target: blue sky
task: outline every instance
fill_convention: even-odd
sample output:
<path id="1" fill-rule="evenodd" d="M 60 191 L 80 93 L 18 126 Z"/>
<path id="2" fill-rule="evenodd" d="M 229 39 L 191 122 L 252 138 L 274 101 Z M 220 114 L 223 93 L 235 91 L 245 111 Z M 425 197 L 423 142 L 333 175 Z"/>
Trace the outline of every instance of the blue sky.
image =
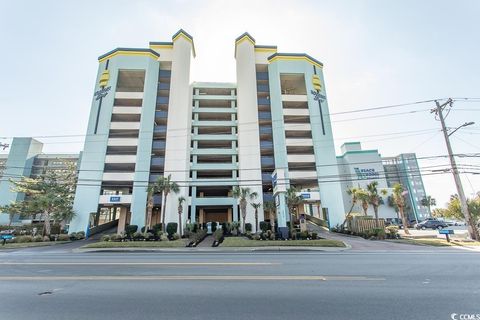
<path id="1" fill-rule="evenodd" d="M 330 113 L 445 97 L 480 97 L 480 21 L 480 2 L 476 1 L 209 1 L 0 1 L 0 30 L 2 71 L 0 75 L 0 106 L 1 113 L 0 142 L 8 142 L 8 136 L 25 136 L 80 135 L 85 134 L 97 67 L 97 57 L 116 47 L 147 47 L 149 41 L 170 41 L 172 34 L 182 27 L 194 37 L 197 55 L 193 64 L 192 81 L 235 81 L 234 39 L 246 30 L 255 37 L 258 44 L 276 44 L 281 52 L 306 52 L 323 62 Z M 433 108 L 431 103 L 386 110 L 379 113 L 359 113 L 332 117 L 337 150 L 344 141 L 362 141 L 364 149 L 379 149 L 382 155 L 389 156 L 404 152 L 416 152 L 419 157 L 444 154 L 446 150 L 442 135 L 435 130 L 441 126 L 428 111 L 376 118 L 369 117 L 387 113 Z M 480 153 L 480 101 L 457 101 L 447 120 L 449 126 L 457 126 L 466 121 L 477 121 L 475 125 L 457 132 L 451 139 L 455 153 Z M 455 191 L 452 177 L 448 175 L 424 176 L 427 193 L 433 195 L 442 206 Z M 43 138 L 46 152 L 74 152 L 82 149 L 82 137 Z M 467 195 L 480 190 L 480 175 L 469 175 L 462 178 Z M 419 161 L 422 167 L 445 164 L 447 159 Z M 460 159 L 459 163 L 480 164 L 478 159 Z"/>

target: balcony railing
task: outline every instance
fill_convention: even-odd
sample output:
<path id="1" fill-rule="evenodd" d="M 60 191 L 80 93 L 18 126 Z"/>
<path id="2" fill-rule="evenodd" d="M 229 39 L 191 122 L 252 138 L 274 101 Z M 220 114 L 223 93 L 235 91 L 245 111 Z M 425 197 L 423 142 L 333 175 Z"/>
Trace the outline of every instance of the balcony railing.
<path id="1" fill-rule="evenodd" d="M 264 85 L 260 84 L 258 85 L 257 86 L 257 92 L 269 92 L 269 87 L 268 85 Z"/>
<path id="2" fill-rule="evenodd" d="M 166 144 L 164 140 L 154 140 L 152 144 L 152 149 L 156 150 L 161 149 L 165 149 L 165 146 Z"/>
<path id="3" fill-rule="evenodd" d="M 257 72 L 256 75 L 256 79 L 259 80 L 267 80 L 269 79 L 268 74 L 268 72 Z"/>
<path id="4" fill-rule="evenodd" d="M 262 134 L 272 134 L 272 128 L 268 126 L 260 126 L 259 129 L 259 133 Z"/>
<path id="5" fill-rule="evenodd" d="M 164 165 L 165 160 L 164 157 L 152 157 L 151 160 L 151 166 L 156 166 L 163 167 Z"/>
<path id="6" fill-rule="evenodd" d="M 161 134 L 166 133 L 167 127 L 166 125 L 155 125 L 154 128 L 154 133 L 159 134 Z"/>
<path id="7" fill-rule="evenodd" d="M 167 111 L 156 111 L 155 113 L 155 117 L 158 118 L 167 118 L 168 114 Z"/>
<path id="8" fill-rule="evenodd" d="M 170 84 L 168 83 L 158 83 L 158 90 L 169 90 L 170 88 Z"/>
<path id="9" fill-rule="evenodd" d="M 269 112 L 259 112 L 258 114 L 258 118 L 261 120 L 271 120 L 271 113 Z"/>
<path id="10" fill-rule="evenodd" d="M 171 76 L 171 70 L 160 70 L 159 73 L 159 77 L 162 78 L 170 78 Z"/>
<path id="11" fill-rule="evenodd" d="M 258 105 L 270 105 L 270 99 L 264 98 L 258 98 Z"/>
<path id="12" fill-rule="evenodd" d="M 157 104 L 168 104 L 169 100 L 169 98 L 168 97 L 164 97 L 160 96 L 161 97 L 157 97 Z"/>
<path id="13" fill-rule="evenodd" d="M 261 165 L 264 166 L 274 166 L 274 158 L 269 156 L 262 156 L 261 159 Z"/>
<path id="14" fill-rule="evenodd" d="M 271 141 L 260 141 L 260 148 L 263 149 L 269 149 L 273 148 L 273 142 Z"/>

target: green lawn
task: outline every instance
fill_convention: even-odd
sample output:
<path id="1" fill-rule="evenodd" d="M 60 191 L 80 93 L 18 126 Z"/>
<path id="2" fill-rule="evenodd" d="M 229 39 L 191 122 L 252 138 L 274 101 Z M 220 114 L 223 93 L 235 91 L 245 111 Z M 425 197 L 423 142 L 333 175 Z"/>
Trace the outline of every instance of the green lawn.
<path id="1" fill-rule="evenodd" d="M 9 249 L 26 248 L 33 247 L 50 246 L 54 245 L 68 243 L 72 241 L 52 241 L 50 242 L 37 242 L 17 243 L 8 243 L 4 245 L 0 245 L 0 250 L 3 249 Z"/>
<path id="2" fill-rule="evenodd" d="M 144 248 L 164 248 L 183 247 L 187 246 L 185 240 L 179 239 L 181 240 L 167 241 L 139 241 L 117 242 L 110 242 L 112 241 L 104 242 L 106 241 L 97 242 L 86 245 L 80 248 L 135 248 L 139 247 Z"/>
<path id="3" fill-rule="evenodd" d="M 448 242 L 444 239 L 421 238 L 420 238 L 416 238 L 418 239 L 409 239 L 393 240 L 393 241 L 406 243 L 420 245 L 425 245 L 441 247 L 454 246 L 480 246 L 480 242 L 453 241 L 449 242 Z"/>
<path id="4" fill-rule="evenodd" d="M 297 246 L 320 247 L 345 247 L 345 245 L 342 241 L 324 239 L 312 240 L 287 240 L 289 241 L 281 240 L 250 240 L 245 238 L 237 237 L 226 237 L 220 246 L 223 247 L 257 247 L 280 246 Z"/>

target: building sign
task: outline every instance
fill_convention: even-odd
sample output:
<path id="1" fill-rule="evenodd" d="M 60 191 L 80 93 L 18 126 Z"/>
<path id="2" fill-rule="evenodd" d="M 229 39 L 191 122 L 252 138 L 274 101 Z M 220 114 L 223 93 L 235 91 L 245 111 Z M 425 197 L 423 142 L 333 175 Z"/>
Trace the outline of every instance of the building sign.
<path id="1" fill-rule="evenodd" d="M 355 167 L 354 169 L 356 174 L 358 178 L 364 180 L 368 179 L 377 178 L 379 177 L 379 173 L 373 168 L 359 168 Z"/>
<path id="2" fill-rule="evenodd" d="M 120 202 L 121 198 L 120 196 L 111 196 L 110 198 L 110 202 Z"/>
<path id="3" fill-rule="evenodd" d="M 111 89 L 111 86 L 107 86 L 109 87 L 103 87 L 99 90 L 94 93 L 95 99 L 95 100 L 99 100 L 105 97 Z"/>
<path id="4" fill-rule="evenodd" d="M 309 199 L 311 198 L 311 194 L 309 193 L 301 193 L 301 194 L 300 196 L 304 199 Z"/>

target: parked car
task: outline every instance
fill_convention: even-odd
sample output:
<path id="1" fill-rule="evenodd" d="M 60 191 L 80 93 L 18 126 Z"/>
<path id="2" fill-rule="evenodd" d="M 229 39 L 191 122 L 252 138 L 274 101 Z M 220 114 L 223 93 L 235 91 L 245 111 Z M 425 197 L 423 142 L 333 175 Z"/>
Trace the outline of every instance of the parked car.
<path id="1" fill-rule="evenodd" d="M 434 229 L 440 229 L 447 228 L 448 226 L 448 224 L 446 222 L 438 220 L 425 220 L 415 225 L 415 228 L 419 230 L 425 230 L 429 228 Z"/>

